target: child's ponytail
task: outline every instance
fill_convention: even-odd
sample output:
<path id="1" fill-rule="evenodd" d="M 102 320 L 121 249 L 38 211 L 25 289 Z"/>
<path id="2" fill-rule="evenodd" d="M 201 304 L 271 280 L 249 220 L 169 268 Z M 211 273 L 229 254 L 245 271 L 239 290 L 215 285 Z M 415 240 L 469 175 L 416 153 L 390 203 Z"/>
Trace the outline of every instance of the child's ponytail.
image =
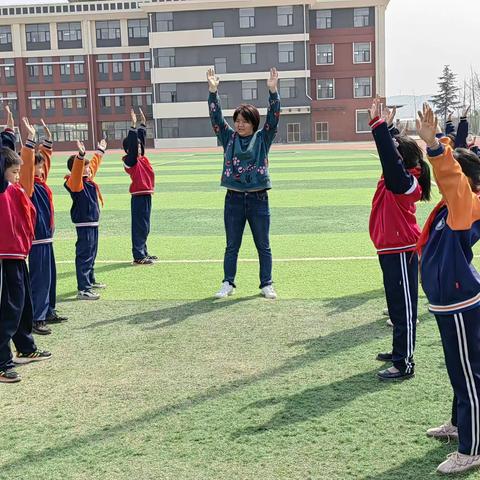
<path id="1" fill-rule="evenodd" d="M 422 193 L 421 200 L 424 201 L 429 201 L 431 197 L 431 175 L 430 168 L 427 162 L 422 158 L 420 158 L 418 163 L 421 170 L 421 173 L 418 179 L 418 181 L 422 189 Z"/>

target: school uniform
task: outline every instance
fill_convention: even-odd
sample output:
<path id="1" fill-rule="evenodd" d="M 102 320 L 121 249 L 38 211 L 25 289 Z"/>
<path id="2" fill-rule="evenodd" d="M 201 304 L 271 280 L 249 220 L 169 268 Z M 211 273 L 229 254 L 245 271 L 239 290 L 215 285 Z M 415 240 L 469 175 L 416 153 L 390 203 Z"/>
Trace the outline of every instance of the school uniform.
<path id="1" fill-rule="evenodd" d="M 35 237 L 32 243 L 32 247 L 28 258 L 32 293 L 33 311 L 33 322 L 44 322 L 48 316 L 54 315 L 56 303 L 56 267 L 53 246 L 54 220 L 53 193 L 46 183 L 51 165 L 52 142 L 45 139 L 39 148 L 39 152 L 44 159 L 44 173 L 42 178 L 34 176 L 35 164 L 35 142 L 27 140 L 21 151 L 21 155 L 23 163 L 21 170 L 21 178 L 20 182 L 34 205 L 37 213 L 35 228 Z"/>
<path id="2" fill-rule="evenodd" d="M 268 157 L 269 151 L 277 132 L 281 106 L 279 94 L 270 92 L 269 103 L 265 125 L 251 136 L 241 137 L 228 125 L 223 116 L 218 93 L 210 93 L 208 101 L 211 121 L 214 131 L 222 145 L 224 150 L 224 159 L 221 180 L 221 185 L 227 189 L 224 211 L 224 220 L 226 236 L 226 247 L 224 259 L 224 281 L 235 287 L 235 283 L 238 255 L 242 240 L 245 224 L 249 223 L 258 253 L 260 266 L 260 289 L 272 284 L 272 256 L 269 239 L 270 219 L 270 212 L 268 198 L 268 191 L 271 187 Z"/>
<path id="3" fill-rule="evenodd" d="M 103 207 L 103 200 L 99 187 L 94 180 L 100 166 L 104 152 L 104 150 L 98 148 L 89 164 L 90 168 L 90 177 L 83 176 L 85 159 L 78 154 L 73 163 L 71 174 L 66 176 L 64 186 L 72 197 L 71 219 L 76 228 L 77 235 L 75 263 L 76 267 L 77 287 L 80 292 L 91 290 L 95 283 L 94 265 L 98 250 L 98 230 L 100 214 L 100 202 Z"/>
<path id="4" fill-rule="evenodd" d="M 416 204 L 421 198 L 423 192 L 417 180 L 421 173 L 420 168 L 407 169 L 385 122 L 377 118 L 370 122 L 382 167 L 382 174 L 373 199 L 369 225 L 370 237 L 377 250 L 382 271 L 385 291 L 389 314 L 393 324 L 392 364 L 403 374 L 410 374 L 414 372 L 414 351 L 415 347 L 418 294 L 418 258 L 416 252 L 416 242 L 420 235 L 420 230 L 416 218 Z"/>
<path id="5" fill-rule="evenodd" d="M 447 370 L 454 393 L 454 404 L 452 408 L 452 421 L 457 425 L 459 438 L 459 452 L 468 455 L 478 455 L 480 451 L 480 276 L 472 264 L 473 256 L 472 246 L 480 239 L 480 198 L 471 189 L 468 178 L 463 174 L 461 167 L 454 157 L 452 148 L 448 139 L 441 139 L 439 147 L 434 150 L 428 149 L 428 155 L 433 168 L 435 177 L 443 198 L 430 215 L 418 243 L 418 248 L 421 253 L 420 265 L 422 280 L 422 285 L 429 302 L 429 310 L 435 315 L 440 332 L 444 351 Z"/>
<path id="6" fill-rule="evenodd" d="M 124 167 L 125 171 L 130 175 L 131 183 L 129 190 L 131 195 L 131 222 L 132 254 L 134 260 L 141 260 L 149 256 L 147 245 L 147 240 L 150 230 L 150 225 L 152 202 L 152 197 L 155 187 L 155 175 L 149 159 L 144 155 L 145 149 L 146 125 L 142 124 L 138 130 L 132 127 L 129 131 L 128 135 L 124 142 L 124 145 L 127 155 L 123 157 Z M 140 141 L 141 147 L 141 155 L 138 155 L 138 147 Z"/>
<path id="7" fill-rule="evenodd" d="M 5 161 L 0 156 L 0 223 L 2 231 L 0 238 L 0 290 L 1 294 L 0 305 L 0 370 L 4 371 L 14 367 L 12 354 L 9 343 L 12 340 L 18 352 L 29 354 L 37 350 L 32 334 L 32 308 L 30 282 L 26 261 L 33 240 L 36 216 L 35 208 L 25 191 L 20 184 L 11 184 L 5 180 Z M 15 144 L 15 137 L 12 130 L 7 130 L 0 135 L 0 145 L 13 149 Z"/>

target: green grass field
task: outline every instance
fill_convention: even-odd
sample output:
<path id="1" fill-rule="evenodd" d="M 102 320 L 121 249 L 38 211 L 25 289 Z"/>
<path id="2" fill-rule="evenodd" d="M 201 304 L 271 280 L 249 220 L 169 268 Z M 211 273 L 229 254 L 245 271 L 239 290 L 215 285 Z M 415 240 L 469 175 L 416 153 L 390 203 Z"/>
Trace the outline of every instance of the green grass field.
<path id="1" fill-rule="evenodd" d="M 427 313 L 425 297 L 420 297 L 415 379 L 402 383 L 381 383 L 375 375 L 382 366 L 374 357 L 391 346 L 391 331 L 381 313 L 385 305 L 379 265 L 368 236 L 370 204 L 379 174 L 379 163 L 372 151 L 317 151 L 273 151 L 270 156 L 273 187 L 270 196 L 272 219 L 271 236 L 278 301 L 267 301 L 259 296 L 257 258 L 250 232 L 246 232 L 237 277 L 237 295 L 225 300 L 211 299 L 222 279 L 224 192 L 219 186 L 222 153 L 186 153 L 151 155 L 158 181 L 148 250 L 162 259 L 153 267 L 131 267 L 129 178 L 123 171 L 119 153 L 107 155 L 97 178 L 106 201 L 101 220 L 97 278 L 109 285 L 98 302 L 75 302 L 74 242 L 76 234 L 69 217 L 70 199 L 63 187 L 65 156 L 56 156 L 50 181 L 55 193 L 57 231 L 55 246 L 58 263 L 59 311 L 71 317 L 68 323 L 53 326 L 54 335 L 37 339 L 39 345 L 54 352 L 52 361 L 18 368 L 24 379 L 20 384 L 0 386 L 2 421 L 0 479 L 12 479 L 264 480 L 421 480 L 435 477 L 435 467 L 457 446 L 428 439 L 424 430 L 449 419 L 451 394 L 435 319 Z M 419 206 L 419 221 L 423 223 L 433 204 Z M 480 474 L 474 472 L 464 478 L 480 478 Z"/>

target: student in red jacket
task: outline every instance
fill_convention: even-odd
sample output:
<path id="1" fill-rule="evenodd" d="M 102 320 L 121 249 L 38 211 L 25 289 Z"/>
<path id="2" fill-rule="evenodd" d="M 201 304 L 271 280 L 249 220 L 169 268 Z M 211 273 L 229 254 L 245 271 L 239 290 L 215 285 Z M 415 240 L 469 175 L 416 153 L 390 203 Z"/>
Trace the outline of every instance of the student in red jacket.
<path id="1" fill-rule="evenodd" d="M 158 258 L 148 253 L 147 240 L 150 230 L 150 222 L 152 202 L 152 196 L 154 192 L 155 184 L 155 175 L 149 160 L 145 155 L 146 123 L 146 117 L 140 108 L 141 122 L 140 126 L 137 130 L 137 117 L 133 109 L 131 111 L 131 120 L 132 124 L 127 137 L 123 140 L 123 146 L 126 154 L 123 158 L 125 171 L 131 176 L 131 185 L 129 190 L 131 194 L 131 225 L 132 245 L 133 263 L 136 265 L 152 265 Z"/>
<path id="2" fill-rule="evenodd" d="M 409 378 L 414 376 L 414 362 L 413 357 L 415 345 L 418 291 L 418 257 L 416 253 L 416 243 L 420 235 L 420 230 L 416 218 L 416 202 L 430 199 L 430 170 L 423 158 L 423 152 L 414 140 L 404 135 L 391 135 L 387 126 L 392 122 L 394 114 L 387 109 L 381 116 L 380 101 L 377 97 L 369 111 L 373 136 L 375 140 L 382 168 L 382 174 L 373 199 L 370 220 L 370 236 L 377 250 L 382 271 L 388 309 L 393 325 L 393 348 L 391 352 L 377 354 L 377 360 L 392 362 L 392 367 L 379 372 L 378 376 L 384 380 Z"/>
<path id="3" fill-rule="evenodd" d="M 15 140 L 13 116 L 7 106 L 7 128 L 0 136 L 0 223 L 1 227 L 0 246 L 0 382 L 7 383 L 19 382 L 21 378 L 14 369 L 14 363 L 27 363 L 45 360 L 52 356 L 49 352 L 39 350 L 35 344 L 32 335 L 33 313 L 29 275 L 25 259 L 29 253 L 34 235 L 36 212 L 31 200 L 20 185 L 20 177 L 21 159 L 14 150 Z M 10 340 L 14 343 L 17 353 L 14 360 L 10 347 Z"/>

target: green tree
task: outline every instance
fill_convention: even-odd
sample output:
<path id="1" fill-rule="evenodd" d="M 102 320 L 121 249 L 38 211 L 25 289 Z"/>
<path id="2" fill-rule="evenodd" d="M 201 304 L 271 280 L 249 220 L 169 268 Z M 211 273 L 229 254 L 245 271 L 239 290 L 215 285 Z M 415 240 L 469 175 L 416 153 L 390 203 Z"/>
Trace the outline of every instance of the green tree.
<path id="1" fill-rule="evenodd" d="M 456 83 L 456 79 L 457 75 L 453 73 L 449 65 L 445 65 L 441 76 L 438 83 L 439 93 L 433 96 L 431 100 L 435 108 L 435 112 L 439 117 L 443 119 L 443 124 L 446 123 L 449 110 L 453 109 L 459 106 L 459 88 Z"/>

